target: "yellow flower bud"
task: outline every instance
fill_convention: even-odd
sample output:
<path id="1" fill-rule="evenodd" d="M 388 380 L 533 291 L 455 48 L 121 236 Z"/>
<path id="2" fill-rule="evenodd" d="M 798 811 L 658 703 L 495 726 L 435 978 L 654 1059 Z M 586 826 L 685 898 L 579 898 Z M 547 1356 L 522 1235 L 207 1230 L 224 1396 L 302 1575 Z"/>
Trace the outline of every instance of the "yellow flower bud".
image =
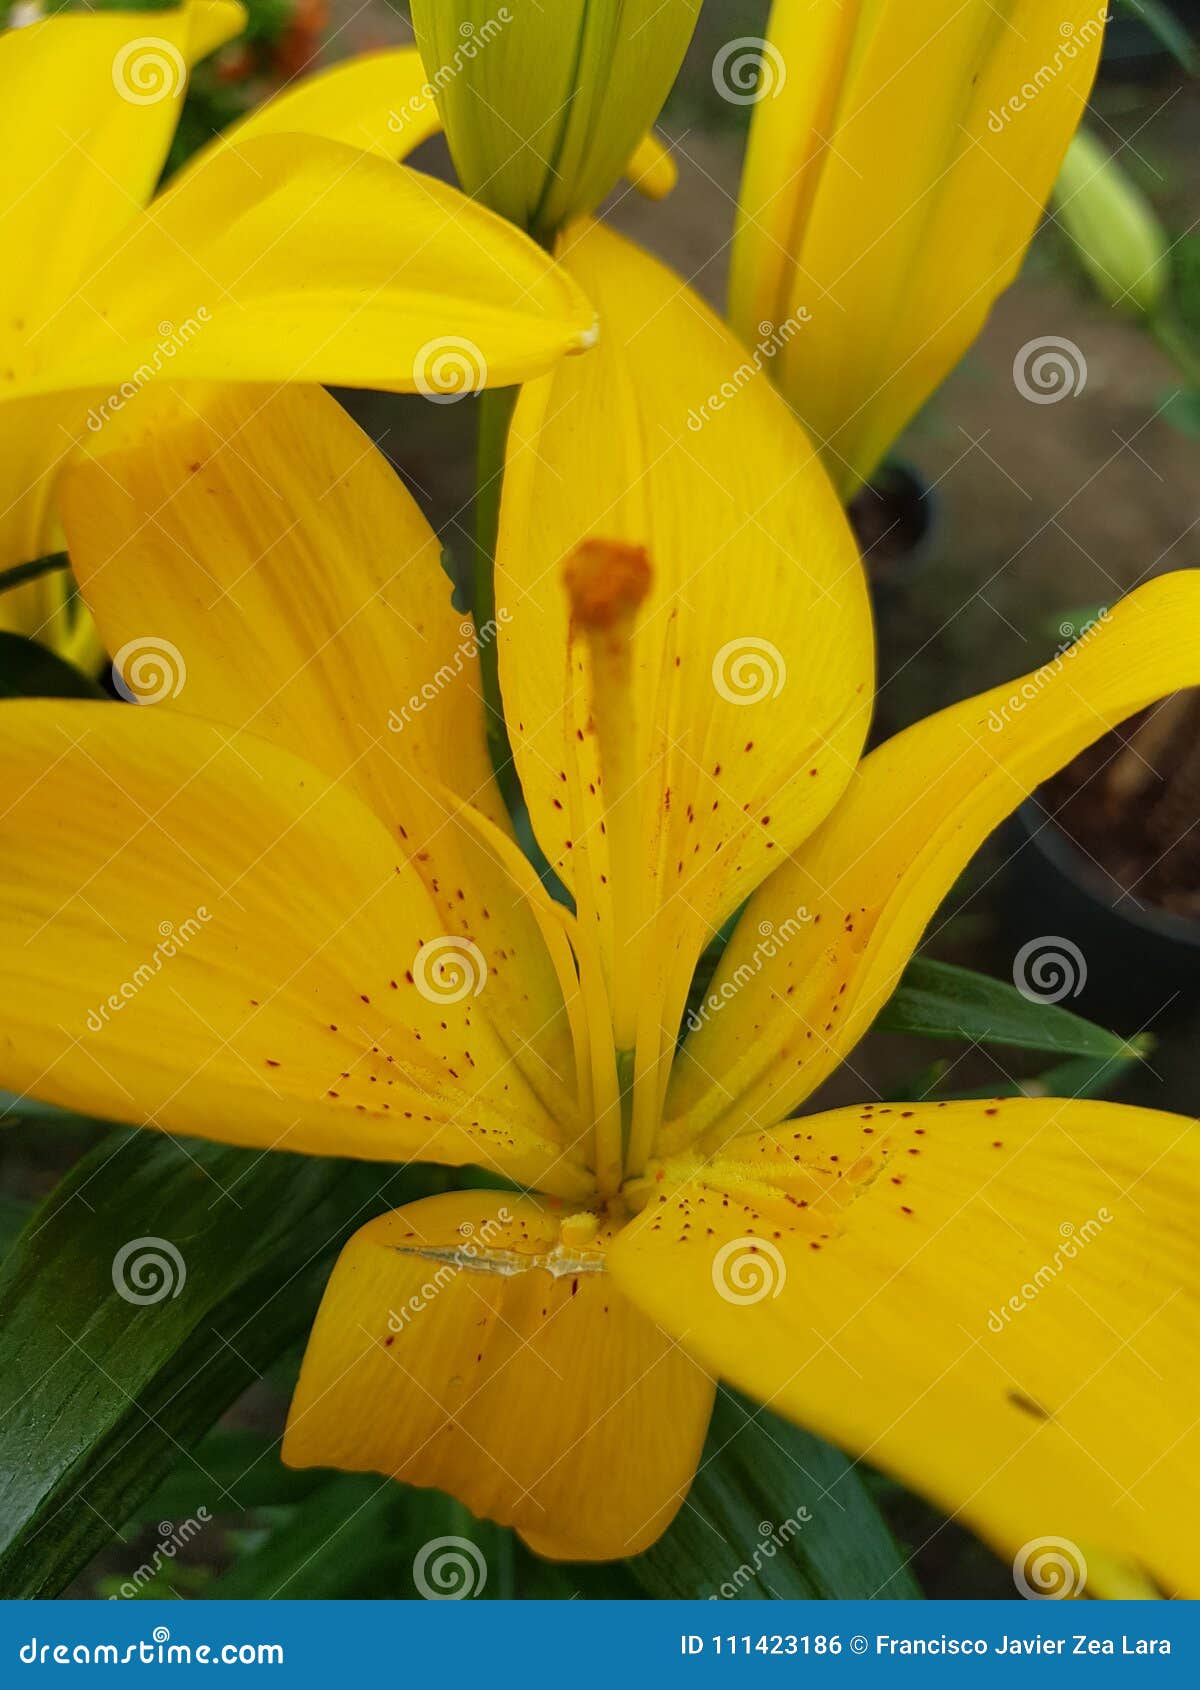
<path id="1" fill-rule="evenodd" d="M 428 80 L 434 89 L 459 179 L 465 190 L 544 241 L 569 219 L 592 211 L 612 188 L 664 103 L 692 33 L 700 0 L 475 0 L 412 0 L 412 17 Z"/>
<path id="2" fill-rule="evenodd" d="M 1170 281 L 1169 241 L 1150 202 L 1116 160 L 1094 136 L 1082 130 L 1076 134 L 1067 153 L 1053 196 L 1057 222 L 1067 233 L 1083 265 L 1103 297 L 1114 306 L 1151 317 L 1162 307 Z"/>

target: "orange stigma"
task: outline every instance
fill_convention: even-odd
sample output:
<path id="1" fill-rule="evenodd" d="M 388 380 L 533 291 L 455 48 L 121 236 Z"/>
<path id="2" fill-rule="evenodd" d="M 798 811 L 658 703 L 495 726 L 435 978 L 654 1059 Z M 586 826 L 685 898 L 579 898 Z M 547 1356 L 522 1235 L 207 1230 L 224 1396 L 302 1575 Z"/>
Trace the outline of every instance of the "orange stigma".
<path id="1" fill-rule="evenodd" d="M 633 614 L 648 595 L 651 583 L 651 566 L 644 546 L 593 538 L 582 542 L 569 556 L 564 567 L 564 578 L 575 622 L 586 630 L 608 629 Z"/>

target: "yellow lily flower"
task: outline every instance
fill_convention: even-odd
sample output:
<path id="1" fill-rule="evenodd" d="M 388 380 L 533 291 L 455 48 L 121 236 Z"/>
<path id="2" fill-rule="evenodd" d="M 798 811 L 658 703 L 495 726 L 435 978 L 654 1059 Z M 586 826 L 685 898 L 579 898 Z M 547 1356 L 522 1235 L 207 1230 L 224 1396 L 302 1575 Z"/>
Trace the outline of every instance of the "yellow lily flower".
<path id="1" fill-rule="evenodd" d="M 460 194 L 377 155 L 400 155 L 436 127 L 436 112 L 416 53 L 376 55 L 300 85 L 203 151 L 149 206 L 174 131 L 191 64 L 241 31 L 245 13 L 230 0 L 195 0 L 175 11 L 60 15 L 0 36 L 0 141 L 6 162 L 0 194 L 0 226 L 17 261 L 6 266 L 0 291 L 0 568 L 55 550 L 54 488 L 65 459 L 153 380 L 327 381 L 406 392 L 505 384 L 528 378 L 594 338 L 594 312 L 569 279 L 523 234 Z"/>
<path id="2" fill-rule="evenodd" d="M 886 1002 L 934 909 L 989 831 L 1042 779 L 1128 714 L 1200 678 L 1200 575 L 1167 575 L 1128 597 L 1059 663 L 923 721 L 860 761 L 871 693 L 872 639 L 863 572 L 837 497 L 784 404 L 729 332 L 673 274 L 595 225 L 578 233 L 563 260 L 602 314 L 600 347 L 524 387 L 511 431 L 500 530 L 496 625 L 477 634 L 452 611 L 434 537 L 396 476 L 334 401 L 315 389 L 198 389 L 183 407 L 158 388 L 65 474 L 64 519 L 81 587 L 111 650 L 133 647 L 150 627 L 175 669 L 153 709 L 23 700 L 1 705 L 5 805 L 0 820 L 0 1084 L 79 1110 L 260 1148 L 487 1167 L 519 1189 L 449 1192 L 372 1222 L 350 1241 L 332 1275 L 301 1371 L 282 1452 L 289 1463 L 371 1470 L 446 1489 L 553 1558 L 636 1554 L 667 1526 L 694 1475 L 718 1378 L 730 1381 L 921 1490 L 1006 1552 L 1045 1533 L 1078 1543 L 1100 1592 L 1151 1576 L 1166 1590 L 1196 1594 L 1194 1355 L 1200 1264 L 1194 1222 L 1200 1155 L 1195 1123 L 1142 1109 L 1047 1099 L 853 1108 L 794 1118 Z M 477 646 L 498 637 L 508 725 L 536 836 L 573 896 L 573 911 L 551 901 L 514 842 L 485 753 Z M 748 899 L 708 1001 L 677 1048 L 689 980 L 710 933 Z M 160 962 L 164 922 L 194 933 Z M 997 1317 L 1036 1278 L 1020 1314 Z"/>
<path id="3" fill-rule="evenodd" d="M 593 211 L 613 187 L 666 99 L 694 30 L 700 0 L 559 0 L 551 7 L 524 0 L 497 7 L 492 0 L 413 0 L 411 11 L 416 40 L 438 98 L 455 167 L 463 188 L 541 240 L 549 241 L 568 220 Z"/>
<path id="4" fill-rule="evenodd" d="M 742 184 L 732 263 L 730 315 L 739 334 L 767 367 L 817 442 L 844 498 L 868 479 L 899 433 L 974 341 L 996 298 L 1014 278 L 1050 194 L 1071 135 L 1081 119 L 1098 62 L 1108 9 L 1102 0 L 968 0 L 936 12 L 903 0 L 774 0 Z"/>

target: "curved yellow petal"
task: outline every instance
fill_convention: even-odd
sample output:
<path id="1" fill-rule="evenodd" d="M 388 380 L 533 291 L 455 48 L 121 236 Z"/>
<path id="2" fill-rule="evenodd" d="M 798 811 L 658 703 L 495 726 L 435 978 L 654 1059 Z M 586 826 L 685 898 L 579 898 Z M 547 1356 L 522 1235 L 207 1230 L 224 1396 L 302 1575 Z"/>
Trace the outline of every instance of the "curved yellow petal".
<path id="1" fill-rule="evenodd" d="M 639 1140 L 653 1116 L 694 963 L 713 929 L 826 815 L 848 778 L 866 728 L 872 655 L 869 615 L 858 554 L 826 477 L 765 375 L 749 366 L 728 331 L 678 278 L 621 237 L 593 224 L 578 232 L 562 259 L 599 309 L 602 328 L 598 350 L 522 390 L 510 435 L 497 556 L 501 680 L 516 761 L 539 843 L 576 898 L 582 928 L 598 940 L 612 996 L 618 1049 L 637 1051 Z M 611 630 L 589 647 L 583 599 L 569 613 L 567 569 L 585 597 L 619 589 L 646 595 L 633 613 L 628 652 L 609 652 Z"/>
<path id="2" fill-rule="evenodd" d="M 441 128 L 435 98 L 416 48 L 395 48 L 362 54 L 302 77 L 232 124 L 184 165 L 175 181 L 205 169 L 220 148 L 236 148 L 253 137 L 266 134 L 297 133 L 323 137 L 395 159 L 403 159 Z"/>
<path id="3" fill-rule="evenodd" d="M 520 232 L 450 188 L 380 157 L 314 136 L 265 134 L 217 152 L 205 168 L 166 190 L 91 267 L 21 385 L 25 393 L 64 387 L 137 388 L 165 373 L 172 380 L 320 381 L 450 395 L 524 380 L 594 341 L 594 312 L 569 276 Z"/>
<path id="4" fill-rule="evenodd" d="M 312 385 L 267 390 L 241 385 L 151 389 L 89 439 L 89 452 L 64 473 L 61 506 L 76 578 L 132 691 L 148 631 L 177 648 L 187 666 L 187 687 L 170 707 L 260 734 L 311 762 L 374 809 L 425 886 L 446 930 L 483 957 L 491 987 L 475 1011 L 513 1044 L 514 1060 L 566 1131 L 580 1128 L 572 1040 L 559 982 L 533 913 L 542 888 L 517 889 L 508 871 L 455 811 L 456 800 L 507 826 L 485 744 L 476 629 L 454 608 L 438 540 L 392 466 L 331 396 Z"/>
<path id="5" fill-rule="evenodd" d="M 156 707 L 18 701 L 0 705 L 0 766 L 5 792 L 0 837 L 0 1085 L 83 1112 L 244 1145 L 375 1159 L 486 1163 L 507 1176 L 570 1196 L 592 1184 L 477 1007 L 488 982 L 475 954 L 445 933 L 428 896 L 385 828 L 359 801 L 307 763 L 255 736 Z M 148 640 L 139 668 L 158 667 L 160 696 L 187 689 L 186 657 L 172 644 Z"/>
<path id="6" fill-rule="evenodd" d="M 5 265 L 0 281 L 0 363 L 11 363 L 10 345 L 38 327 L 52 336 L 54 315 L 86 268 L 93 253 L 113 239 L 150 198 L 163 165 L 186 90 L 188 67 L 242 30 L 245 10 L 231 0 L 195 0 L 175 10 L 59 14 L 26 27 L 0 31 L 0 151 L 5 161 L 0 191 L 0 227 L 6 250 L 22 259 Z"/>
<path id="7" fill-rule="evenodd" d="M 674 191 L 678 180 L 678 167 L 669 149 L 650 130 L 635 149 L 626 167 L 626 175 L 632 186 L 644 197 L 654 201 L 665 199 Z"/>
<path id="8" fill-rule="evenodd" d="M 1145 1570 L 1170 1594 L 1200 1594 L 1200 1558 L 1192 1525 L 1200 1498 L 1200 1427 L 1195 1410 L 1200 1261 L 1195 1219 L 1200 1191 L 1200 1125 L 1177 1116 L 1092 1102 L 1012 1101 L 843 1110 L 737 1138 L 709 1165 L 670 1170 L 609 1254 L 613 1275 L 624 1293 L 716 1373 L 901 1480 L 970 1525 L 1035 1581 L 1036 1546 L 1064 1538 L 1113 1590 L 1115 1565 Z"/>
<path id="9" fill-rule="evenodd" d="M 870 475 L 901 429 L 972 343 L 995 300 L 1016 274 L 1085 106 L 1103 42 L 1105 8 L 1094 0 L 1072 0 L 1051 9 L 1041 0 L 969 0 L 937 14 L 898 0 L 774 0 L 763 74 L 765 92 L 755 105 L 734 250 L 730 316 L 748 345 L 762 339 L 762 323 L 804 322 L 773 365 L 773 374 L 823 451 L 840 489 L 847 495 Z"/>
<path id="10" fill-rule="evenodd" d="M 478 1514 L 513 1526 L 539 1555 L 568 1560 L 610 1559 L 638 1553 L 660 1536 L 681 1504 L 694 1475 L 712 1407 L 713 1380 L 618 1292 L 604 1269 L 605 1232 L 591 1214 L 565 1219 L 566 1212 L 516 1195 L 462 1192 L 423 1200 L 372 1222 L 348 1242 L 330 1279 L 304 1358 L 281 1453 L 288 1464 L 381 1472 L 410 1483 L 446 1489 Z"/>
<path id="11" fill-rule="evenodd" d="M 843 1060 L 885 1004 L 939 903 L 985 838 L 1036 786 L 1125 718 L 1174 690 L 1200 684 L 1200 574 L 1180 571 L 1146 584 L 1105 615 L 1081 641 L 1031 675 L 957 704 L 897 735 L 864 760 L 832 817 L 754 897 L 739 923 L 674 1075 L 664 1144 L 678 1144 L 708 1130 L 713 1143 L 748 1119 L 766 1123 L 784 1119 Z"/>

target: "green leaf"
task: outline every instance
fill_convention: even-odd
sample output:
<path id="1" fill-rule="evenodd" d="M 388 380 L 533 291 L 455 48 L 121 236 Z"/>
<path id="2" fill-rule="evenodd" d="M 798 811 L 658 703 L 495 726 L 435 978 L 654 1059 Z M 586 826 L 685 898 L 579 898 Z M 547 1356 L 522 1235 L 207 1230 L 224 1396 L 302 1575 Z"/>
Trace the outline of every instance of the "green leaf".
<path id="1" fill-rule="evenodd" d="M 77 1164 L 30 1220 L 0 1272 L 0 1596 L 54 1596 L 133 1513 L 185 1451 L 272 1361 L 306 1334 L 332 1260 L 346 1235 L 381 1209 L 424 1193 L 437 1171 L 387 1169 L 171 1139 L 149 1132 L 122 1131 L 107 1138 Z M 117 1278 L 146 1296 L 153 1286 L 136 1276 L 135 1263 L 158 1255 L 169 1292 L 158 1301 L 135 1303 L 117 1291 Z M 240 1506 L 236 1484 L 203 1473 L 204 1491 L 195 1498 L 213 1513 Z M 120 1254 L 136 1240 L 150 1240 L 143 1253 Z"/>
<path id="2" fill-rule="evenodd" d="M 651 1596 L 660 1598 L 823 1599 L 920 1597 L 920 1591 L 855 1467 L 834 1447 L 721 1388 L 700 1469 L 684 1506 L 663 1539 L 626 1565 Z"/>
<path id="3" fill-rule="evenodd" d="M 1140 1052 L 1130 1042 L 1056 1005 L 1024 997 L 1013 985 L 962 968 L 917 957 L 909 963 L 899 987 L 874 1024 L 877 1030 L 938 1038 L 965 1039 L 984 1044 L 996 1044 L 1061 1055 L 1082 1056 L 1103 1060 L 1123 1060 Z"/>
<path id="4" fill-rule="evenodd" d="M 8 631 L 0 630 L 0 697 L 65 697 L 103 700 L 107 696 L 99 686 L 81 671 L 36 641 Z"/>
<path id="5" fill-rule="evenodd" d="M 319 1470 L 298 1470 L 284 1467 L 278 1457 L 278 1441 L 247 1430 L 218 1428 L 205 1436 L 194 1450 L 189 1451 L 152 1495 L 142 1501 L 127 1524 L 134 1527 L 163 1520 L 182 1520 L 191 1517 L 199 1503 L 205 1501 L 197 1486 L 234 1496 L 243 1510 L 277 1507 L 298 1503 L 318 1487 L 325 1477 Z"/>
<path id="6" fill-rule="evenodd" d="M 377 1474 L 321 1475 L 321 1486 L 299 1506 L 282 1511 L 264 1542 L 205 1588 L 210 1599 L 409 1599 L 426 1595 L 423 1583 L 441 1593 L 467 1585 L 472 1595 L 487 1599 L 513 1596 L 514 1541 L 510 1531 L 476 1520 L 459 1504 L 438 1491 L 417 1491 Z"/>
<path id="7" fill-rule="evenodd" d="M 1075 1058 L 1045 1071 L 1034 1079 L 1019 1081 L 1002 1081 L 984 1089 L 962 1091 L 956 1090 L 937 1094 L 947 1099 L 960 1099 L 1008 1097 L 1089 1098 L 1104 1095 L 1150 1054 L 1154 1040 L 1143 1034 L 1130 1041 L 1127 1053 L 1115 1058 Z"/>
<path id="8" fill-rule="evenodd" d="M 1194 75 L 1200 74 L 1200 53 L 1192 36 L 1165 0 L 1123 0 L 1124 8 L 1140 19 L 1183 69 Z"/>

